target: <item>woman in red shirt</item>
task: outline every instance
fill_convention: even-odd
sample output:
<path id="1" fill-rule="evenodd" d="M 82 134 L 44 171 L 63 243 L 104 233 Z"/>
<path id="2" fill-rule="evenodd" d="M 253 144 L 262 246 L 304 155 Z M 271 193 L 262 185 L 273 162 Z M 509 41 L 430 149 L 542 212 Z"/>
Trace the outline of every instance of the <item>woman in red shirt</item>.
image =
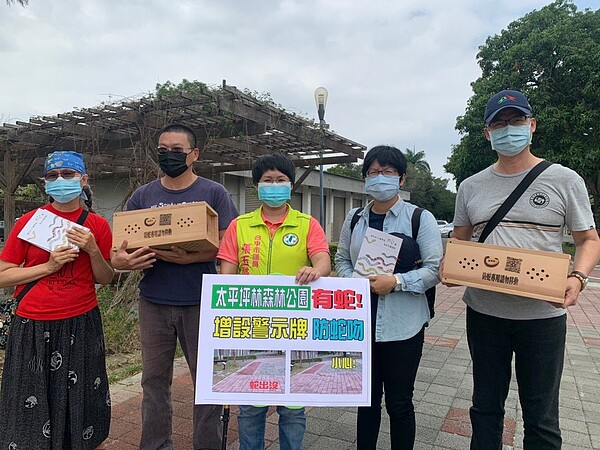
<path id="1" fill-rule="evenodd" d="M 82 196 L 91 207 L 91 197 L 82 154 L 67 151 L 50 153 L 44 165 L 45 189 L 51 202 L 41 208 L 62 218 L 83 224 L 86 229 L 74 227 L 66 233 L 69 244 L 48 252 L 17 236 L 37 211 L 30 211 L 16 223 L 0 256 L 0 287 L 16 286 L 15 297 L 31 282 L 35 282 L 20 300 L 7 342 L 0 400 L 0 448 L 31 449 L 95 449 L 107 438 L 110 424 L 110 396 L 105 364 L 104 338 L 94 283 L 107 284 L 112 280 L 113 270 L 109 263 L 112 236 L 108 222 L 103 218 L 82 208 L 79 201 Z"/>

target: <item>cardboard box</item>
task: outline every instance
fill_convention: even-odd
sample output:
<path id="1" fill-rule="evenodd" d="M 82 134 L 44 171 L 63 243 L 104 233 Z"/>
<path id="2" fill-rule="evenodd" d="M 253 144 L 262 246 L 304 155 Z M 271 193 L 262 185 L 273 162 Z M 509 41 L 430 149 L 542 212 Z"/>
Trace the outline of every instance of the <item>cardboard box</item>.
<path id="1" fill-rule="evenodd" d="M 447 243 L 442 276 L 442 282 L 462 285 L 559 303 L 564 303 L 564 296 L 569 268 L 570 255 L 558 253 L 491 245 L 453 239 L 449 239 Z"/>
<path id="2" fill-rule="evenodd" d="M 113 217 L 113 248 L 118 249 L 124 240 L 128 241 L 128 251 L 133 251 L 144 246 L 160 249 L 169 249 L 174 245 L 189 251 L 214 251 L 219 246 L 218 214 L 205 202 L 192 203 L 115 213 Z"/>

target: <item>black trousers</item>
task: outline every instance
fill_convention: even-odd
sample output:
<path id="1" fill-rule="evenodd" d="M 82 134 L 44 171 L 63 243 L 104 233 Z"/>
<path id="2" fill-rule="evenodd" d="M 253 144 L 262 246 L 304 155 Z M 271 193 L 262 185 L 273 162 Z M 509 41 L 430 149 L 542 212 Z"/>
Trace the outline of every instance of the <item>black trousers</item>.
<path id="1" fill-rule="evenodd" d="M 413 449 L 415 440 L 416 428 L 414 406 L 412 401 L 415 381 L 424 343 L 424 328 L 413 337 L 402 341 L 380 342 L 373 342 L 372 351 L 371 407 L 358 407 L 357 430 L 357 449 L 362 450 L 371 450 L 376 448 L 381 422 L 381 403 L 384 392 L 386 409 L 390 417 L 391 449 L 398 450 Z"/>
<path id="2" fill-rule="evenodd" d="M 467 307 L 467 337 L 473 365 L 473 406 L 469 409 L 473 431 L 471 450 L 493 450 L 502 448 L 503 423 L 505 411 L 504 407 L 510 385 L 512 355 L 515 354 L 515 368 L 519 397 L 523 413 L 524 427 L 524 437 L 523 446 L 525 450 L 550 449 L 561 449 L 562 442 L 559 424 L 559 390 L 564 361 L 566 330 L 566 314 L 555 318 L 531 320 L 508 320 L 482 314 Z"/>

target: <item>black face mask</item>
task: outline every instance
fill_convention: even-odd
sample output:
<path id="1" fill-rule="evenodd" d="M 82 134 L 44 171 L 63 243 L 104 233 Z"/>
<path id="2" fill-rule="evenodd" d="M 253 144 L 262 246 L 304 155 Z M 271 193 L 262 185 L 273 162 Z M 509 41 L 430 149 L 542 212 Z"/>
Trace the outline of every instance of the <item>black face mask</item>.
<path id="1" fill-rule="evenodd" d="M 187 154 L 182 152 L 178 153 L 168 151 L 163 154 L 159 154 L 158 157 L 160 167 L 166 175 L 172 178 L 176 178 L 185 172 L 189 168 L 186 162 Z"/>

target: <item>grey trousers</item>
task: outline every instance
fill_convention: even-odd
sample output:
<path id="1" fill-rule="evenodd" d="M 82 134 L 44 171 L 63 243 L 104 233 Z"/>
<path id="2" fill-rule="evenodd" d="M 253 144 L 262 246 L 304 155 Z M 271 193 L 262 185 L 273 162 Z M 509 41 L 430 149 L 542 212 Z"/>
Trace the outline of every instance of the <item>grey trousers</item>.
<path id="1" fill-rule="evenodd" d="M 175 306 L 155 304 L 140 298 L 139 313 L 140 334 L 142 347 L 143 370 L 141 383 L 143 392 L 142 409 L 142 428 L 140 450 L 169 450 L 173 449 L 172 432 L 172 407 L 171 390 L 173 375 L 173 366 L 177 340 L 179 340 L 191 373 L 195 387 L 198 344 L 199 306 Z M 223 410 L 222 405 L 195 405 L 193 412 L 193 441 L 194 449 L 221 449 L 222 425 L 220 418 Z"/>

